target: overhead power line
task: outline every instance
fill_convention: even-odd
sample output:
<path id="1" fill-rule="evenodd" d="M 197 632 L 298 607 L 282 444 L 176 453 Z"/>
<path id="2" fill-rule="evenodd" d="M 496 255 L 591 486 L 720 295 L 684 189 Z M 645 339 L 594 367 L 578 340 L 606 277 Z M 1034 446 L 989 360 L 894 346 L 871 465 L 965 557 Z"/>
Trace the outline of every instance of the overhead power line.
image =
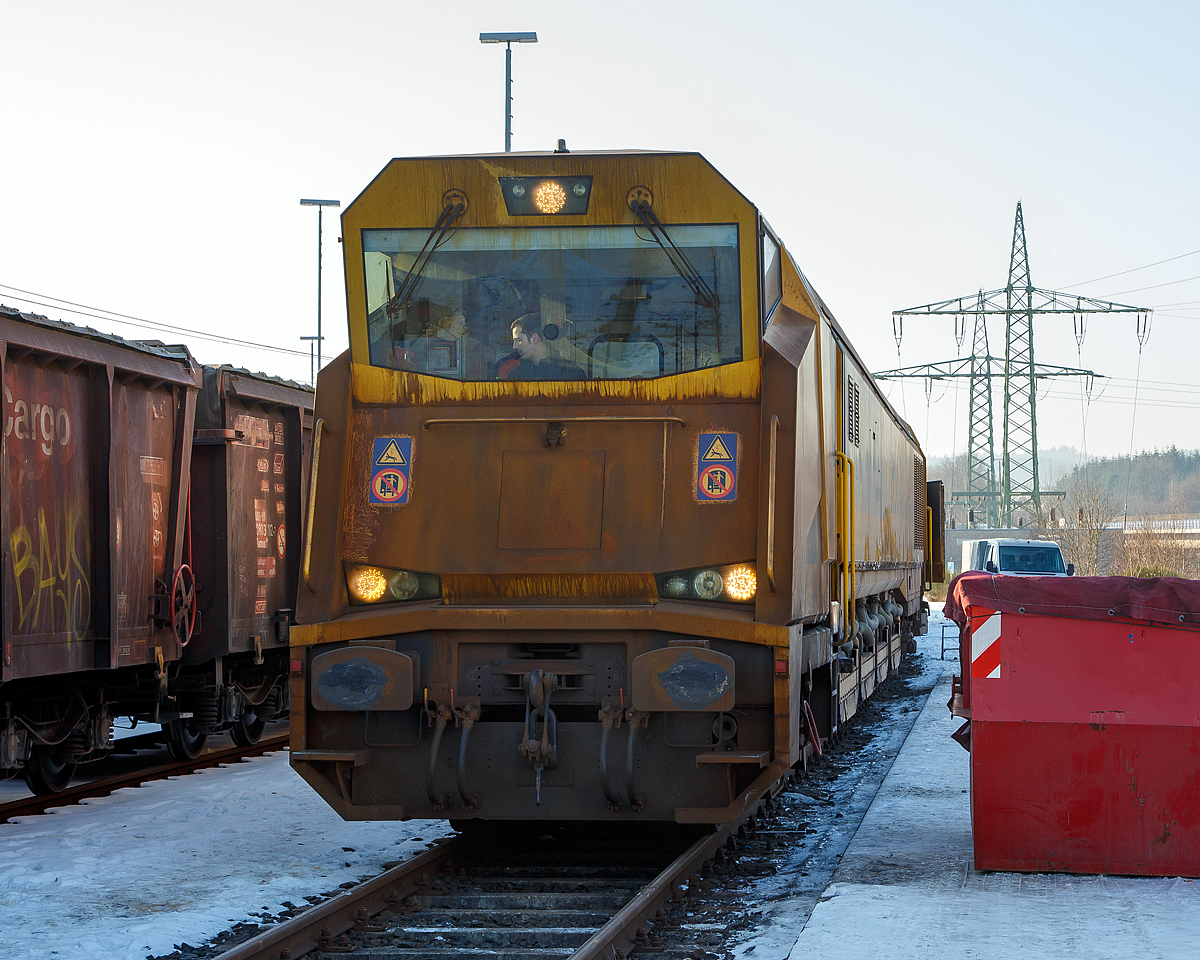
<path id="1" fill-rule="evenodd" d="M 1200 254 L 1200 250 L 1196 250 L 1142 266 L 1122 271 L 1090 280 L 1067 285 L 1061 289 L 1071 289 L 1071 288 L 1121 276 L 1180 259 Z"/>
<path id="2" fill-rule="evenodd" d="M 1200 275 L 1176 280 L 1124 291 L 1120 291 L 1111 295 L 1119 295 L 1127 293 L 1137 292 L 1164 287 L 1200 279 Z"/>
<path id="3" fill-rule="evenodd" d="M 94 306 L 73 302 L 0 283 L 0 289 L 13 292 L 5 295 L 17 301 L 94 319 L 152 330 L 183 334 L 218 343 L 262 350 L 300 357 L 307 356 L 303 351 L 229 337 L 224 337 L 203 331 L 148 320 Z"/>

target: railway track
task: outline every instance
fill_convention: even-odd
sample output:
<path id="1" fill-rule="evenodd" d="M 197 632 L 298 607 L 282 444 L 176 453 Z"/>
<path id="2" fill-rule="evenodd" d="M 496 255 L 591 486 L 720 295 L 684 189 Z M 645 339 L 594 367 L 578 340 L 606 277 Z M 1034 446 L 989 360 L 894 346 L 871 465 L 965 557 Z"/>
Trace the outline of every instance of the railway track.
<path id="1" fill-rule="evenodd" d="M 887 700 L 910 701 L 891 710 L 869 700 L 811 770 L 779 780 L 742 821 L 708 833 L 658 823 L 641 832 L 592 824 L 498 825 L 496 830 L 470 829 L 379 875 L 272 925 L 219 954 L 217 944 L 173 955 L 230 960 L 440 960 L 452 957 L 510 960 L 520 957 L 606 960 L 653 955 L 669 960 L 723 960 L 730 937 L 756 924 L 760 896 L 773 896 L 785 888 L 794 912 L 806 918 L 824 890 L 933 684 L 889 683 Z"/>
<path id="2" fill-rule="evenodd" d="M 442 960 L 453 957 L 510 960 L 521 958 L 621 958 L 648 951 L 669 959 L 705 956 L 696 938 L 705 932 L 687 919 L 688 909 L 733 874 L 754 870 L 753 859 L 738 864 L 733 851 L 757 844 L 761 851 L 786 840 L 758 829 L 786 778 L 740 822 L 712 831 L 659 824 L 636 829 L 589 825 L 500 825 L 498 829 L 469 830 L 221 954 L 217 960 L 293 960 L 304 955 L 351 960 Z"/>
<path id="3" fill-rule="evenodd" d="M 106 796 L 123 787 L 138 786 L 145 782 L 180 775 L 281 749 L 288 744 L 288 733 L 281 733 L 264 737 L 252 747 L 233 746 L 207 751 L 192 760 L 168 762 L 142 768 L 131 772 L 74 785 L 59 793 L 43 796 L 32 796 L 0 804 L 0 823 L 8 822 L 10 818 L 44 813 L 49 808 L 73 804 L 85 799 Z M 124 751 L 152 746 L 158 742 L 159 734 L 149 734 L 118 741 L 118 748 Z"/>

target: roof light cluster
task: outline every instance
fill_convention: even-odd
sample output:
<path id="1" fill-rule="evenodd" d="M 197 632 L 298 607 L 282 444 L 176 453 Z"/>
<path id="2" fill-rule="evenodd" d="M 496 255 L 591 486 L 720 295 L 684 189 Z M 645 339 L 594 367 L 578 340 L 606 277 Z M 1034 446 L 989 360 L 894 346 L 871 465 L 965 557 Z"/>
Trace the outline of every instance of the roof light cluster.
<path id="1" fill-rule="evenodd" d="M 592 176 L 565 177 L 500 177 L 499 182 L 508 215 L 513 216 L 576 215 L 588 213 L 592 182 Z"/>

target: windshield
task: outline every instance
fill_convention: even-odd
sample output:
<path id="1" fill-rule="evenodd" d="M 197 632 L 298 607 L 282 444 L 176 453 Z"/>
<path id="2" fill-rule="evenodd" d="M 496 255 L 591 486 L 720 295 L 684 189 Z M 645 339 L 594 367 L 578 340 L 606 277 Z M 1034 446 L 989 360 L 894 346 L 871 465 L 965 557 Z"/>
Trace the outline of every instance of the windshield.
<path id="1" fill-rule="evenodd" d="M 1000 573 L 1065 573 L 1062 557 L 1058 547 L 1040 546 L 1018 547 L 1000 547 Z"/>
<path id="2" fill-rule="evenodd" d="M 527 379 L 550 380 L 659 377 L 739 361 L 742 351 L 737 224 L 666 226 L 670 238 L 714 295 L 706 304 L 644 227 L 484 228 L 458 230 L 444 239 L 433 252 L 405 304 L 397 296 L 429 236 L 429 229 L 363 231 L 370 364 L 463 380 Z"/>

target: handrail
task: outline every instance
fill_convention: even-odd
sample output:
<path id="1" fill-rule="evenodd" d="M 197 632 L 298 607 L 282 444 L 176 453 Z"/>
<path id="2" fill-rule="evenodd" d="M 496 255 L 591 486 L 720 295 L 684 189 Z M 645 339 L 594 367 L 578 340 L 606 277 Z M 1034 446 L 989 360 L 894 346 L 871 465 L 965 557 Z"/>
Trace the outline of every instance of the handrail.
<path id="1" fill-rule="evenodd" d="M 770 593 L 776 593 L 774 571 L 775 549 L 776 475 L 777 449 L 777 436 L 781 426 L 778 415 L 772 415 L 770 423 L 768 492 L 766 571 Z"/>
<path id="2" fill-rule="evenodd" d="M 846 455 L 846 461 L 849 467 L 849 517 L 848 524 L 850 533 L 849 548 L 849 580 L 850 586 L 849 601 L 853 612 L 853 604 L 856 598 L 855 542 L 856 538 L 856 498 L 855 467 L 853 459 Z"/>
<path id="3" fill-rule="evenodd" d="M 840 541 L 840 567 L 838 571 L 838 595 L 843 611 L 843 630 L 847 617 L 853 612 L 849 610 L 847 603 L 849 596 L 847 561 L 849 551 L 846 502 L 848 498 L 848 471 L 846 455 L 840 451 L 835 451 L 835 463 L 837 468 L 836 481 L 836 521 L 837 531 Z"/>
<path id="4" fill-rule="evenodd" d="M 679 417 L 665 416 L 596 416 L 565 417 L 550 415 L 539 417 L 459 418 L 443 418 L 431 419 L 424 422 L 423 429 L 429 431 L 433 425 L 462 424 L 539 423 L 555 422 L 562 423 L 589 422 L 629 422 L 676 423 L 682 428 L 686 428 L 687 422 Z"/>
<path id="5" fill-rule="evenodd" d="M 841 467 L 838 491 L 838 519 L 839 531 L 843 536 L 842 567 L 843 624 L 853 623 L 857 619 L 854 608 L 855 592 L 855 565 L 854 554 L 856 501 L 854 488 L 855 472 L 853 460 L 843 452 L 837 451 L 834 459 Z"/>
<path id="6" fill-rule="evenodd" d="M 925 570 L 929 571 L 928 582 L 925 588 L 932 590 L 933 560 L 933 548 L 932 531 L 933 533 L 932 507 L 927 504 L 926 511 L 926 532 L 924 564 L 923 575 Z"/>
<path id="7" fill-rule="evenodd" d="M 307 520 L 304 543 L 302 572 L 305 583 L 311 591 L 316 592 L 310 581 L 311 555 L 313 528 L 315 517 L 316 489 L 322 433 L 325 425 L 324 418 L 318 418 L 313 427 L 313 440 L 308 491 Z"/>

